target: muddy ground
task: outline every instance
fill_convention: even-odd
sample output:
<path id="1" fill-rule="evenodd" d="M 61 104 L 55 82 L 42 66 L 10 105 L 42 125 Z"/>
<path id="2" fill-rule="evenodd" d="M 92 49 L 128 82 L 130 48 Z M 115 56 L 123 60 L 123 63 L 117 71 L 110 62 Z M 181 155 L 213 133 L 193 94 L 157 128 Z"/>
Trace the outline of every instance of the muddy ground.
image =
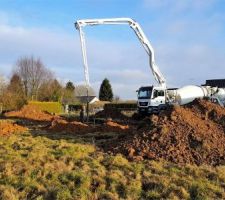
<path id="1" fill-rule="evenodd" d="M 44 134 L 45 136 L 57 138 L 73 138 L 80 141 L 87 142 L 95 144 L 98 149 L 105 152 L 115 154 L 119 152 L 131 160 L 144 160 L 142 159 L 158 160 L 162 159 L 183 165 L 188 163 L 199 165 L 206 164 L 215 166 L 225 164 L 225 109 L 219 106 L 205 100 L 197 100 L 192 103 L 183 107 L 177 106 L 171 107 L 158 115 L 153 115 L 144 119 L 139 119 L 125 116 L 121 112 L 113 110 L 103 111 L 95 115 L 98 118 L 103 118 L 103 124 L 82 123 L 77 121 L 70 121 L 65 118 L 58 116 L 53 116 L 47 113 L 42 112 L 33 107 L 25 106 L 21 111 L 7 113 L 6 118 L 16 118 L 18 124 L 28 127 L 35 135 L 39 135 Z"/>

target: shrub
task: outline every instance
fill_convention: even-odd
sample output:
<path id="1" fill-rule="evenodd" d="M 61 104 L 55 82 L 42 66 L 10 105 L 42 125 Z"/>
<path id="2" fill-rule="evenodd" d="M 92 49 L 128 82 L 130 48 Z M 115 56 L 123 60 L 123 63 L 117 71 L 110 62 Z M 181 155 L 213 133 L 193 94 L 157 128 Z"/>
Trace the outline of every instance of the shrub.
<path id="1" fill-rule="evenodd" d="M 50 113 L 62 113 L 63 111 L 62 105 L 58 102 L 44 102 L 34 101 L 30 101 L 29 103 L 30 105 L 34 105 L 41 109 L 42 111 L 46 111 Z"/>

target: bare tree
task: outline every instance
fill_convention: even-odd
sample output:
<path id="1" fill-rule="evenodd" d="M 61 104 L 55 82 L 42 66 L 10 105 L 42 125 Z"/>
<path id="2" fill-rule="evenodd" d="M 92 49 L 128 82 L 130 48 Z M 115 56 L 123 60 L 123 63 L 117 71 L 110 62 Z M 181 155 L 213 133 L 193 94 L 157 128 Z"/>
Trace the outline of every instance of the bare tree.
<path id="1" fill-rule="evenodd" d="M 6 87 L 5 80 L 3 76 L 0 76 L 0 115 L 2 113 L 3 109 L 3 105 L 4 95 L 4 91 Z"/>
<path id="2" fill-rule="evenodd" d="M 75 87 L 75 96 L 86 96 L 87 94 L 87 89 L 85 85 L 78 85 L 76 86 Z M 95 96 L 95 92 L 93 88 L 91 87 L 89 87 L 88 90 L 88 95 L 91 96 Z"/>
<path id="3" fill-rule="evenodd" d="M 3 91 L 6 86 L 5 80 L 3 76 L 0 76 L 0 95 L 2 95 Z"/>
<path id="4" fill-rule="evenodd" d="M 63 86 L 59 83 L 57 79 L 51 79 L 47 81 L 43 83 L 42 83 L 39 89 L 39 95 L 38 100 L 43 101 L 53 101 L 58 102 L 56 101 L 61 101 L 61 100 L 63 93 Z"/>
<path id="5" fill-rule="evenodd" d="M 46 68 L 40 59 L 36 59 L 32 56 L 30 57 L 23 57 L 18 60 L 16 64 L 16 72 L 20 77 L 22 81 L 26 97 L 34 99 L 33 98 L 35 97 L 37 100 L 38 90 L 39 89 L 41 84 L 47 80 L 52 78 L 52 74 L 51 71 Z"/>

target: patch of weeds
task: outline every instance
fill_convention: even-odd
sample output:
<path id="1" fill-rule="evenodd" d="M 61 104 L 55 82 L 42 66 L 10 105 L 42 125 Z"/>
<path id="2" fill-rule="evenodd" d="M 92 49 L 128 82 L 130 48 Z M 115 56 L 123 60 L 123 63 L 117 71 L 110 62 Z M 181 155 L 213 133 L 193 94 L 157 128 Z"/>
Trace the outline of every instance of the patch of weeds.
<path id="1" fill-rule="evenodd" d="M 127 187 L 124 185 L 126 184 L 120 183 L 116 185 L 116 189 L 117 193 L 118 194 L 120 198 L 126 199 L 127 195 Z"/>
<path id="2" fill-rule="evenodd" d="M 63 173 L 59 175 L 58 178 L 61 184 L 65 185 L 69 183 L 70 181 L 69 177 L 69 173 Z"/>
<path id="3" fill-rule="evenodd" d="M 127 192 L 127 196 L 131 198 L 132 200 L 132 198 L 139 199 L 142 191 L 142 187 L 141 180 L 140 180 L 133 179 L 129 180 L 126 186 L 127 190 L 126 188 Z"/>
<path id="4" fill-rule="evenodd" d="M 53 176 L 52 172 L 48 172 L 50 173 L 47 173 L 45 177 L 47 180 L 51 180 L 53 177 Z"/>
<path id="5" fill-rule="evenodd" d="M 90 189 L 91 183 L 90 176 L 81 172 L 82 171 L 74 171 L 65 173 L 59 175 L 59 179 L 61 183 L 61 184 L 65 185 L 72 190 L 71 194 L 73 198 L 78 198 L 78 199 L 82 197 L 82 198 L 85 197 L 85 198 L 89 196 L 90 194 Z"/>
<path id="6" fill-rule="evenodd" d="M 152 191 L 143 192 L 142 195 L 142 199 L 154 200 L 158 200 L 162 199 L 162 198 L 159 192 L 158 191 L 150 190 Z"/>
<path id="7" fill-rule="evenodd" d="M 106 190 L 111 191 L 113 193 L 118 194 L 119 197 L 123 199 L 126 199 L 128 193 L 128 189 L 127 178 L 128 177 L 124 176 L 123 172 L 119 170 L 111 170 L 106 174 L 105 178 L 106 186 Z"/>
<path id="8" fill-rule="evenodd" d="M 133 172 L 135 177 L 133 178 L 137 179 L 140 179 L 141 178 L 141 174 L 144 168 L 144 165 L 139 163 L 136 163 L 132 164 L 132 169 L 131 169 Z"/>
<path id="9" fill-rule="evenodd" d="M 36 179 L 38 176 L 39 174 L 40 176 L 41 170 L 40 168 L 35 168 L 37 169 L 32 170 L 30 174 L 30 176 L 32 179 Z"/>
<path id="10" fill-rule="evenodd" d="M 3 200 L 17 200 L 18 198 L 19 197 L 15 194 L 17 193 L 15 189 L 9 185 L 4 185 L 6 186 L 0 185 L 0 199 Z"/>
<path id="11" fill-rule="evenodd" d="M 193 184 L 192 184 L 189 191 L 190 194 L 190 198 L 193 200 L 203 200 L 207 198 L 207 193 L 206 189 L 202 183 L 197 183 L 197 182 Z"/>
<path id="12" fill-rule="evenodd" d="M 90 187 L 91 191 L 95 193 L 95 192 L 105 190 L 105 180 L 101 177 L 95 175 L 93 176 L 92 177 L 92 178 Z"/>
<path id="13" fill-rule="evenodd" d="M 199 168 L 195 166 L 190 165 L 186 165 L 188 166 L 185 166 L 183 170 L 184 170 L 185 173 L 195 178 L 201 177 L 205 175 L 203 174 L 202 174 Z"/>
<path id="14" fill-rule="evenodd" d="M 216 173 L 218 176 L 218 177 L 221 181 L 225 183 L 225 166 L 218 166 L 216 169 Z"/>
<path id="15" fill-rule="evenodd" d="M 61 188 L 63 189 L 59 189 L 56 194 L 56 200 L 72 200 L 73 199 L 70 191 L 68 188 Z"/>
<path id="16" fill-rule="evenodd" d="M 107 166 L 109 166 L 109 169 L 116 169 L 114 168 L 119 169 L 125 171 L 127 171 L 128 169 L 128 171 L 132 169 L 132 167 L 128 160 L 123 156 L 120 154 L 118 154 L 114 156 L 110 156 L 105 159 L 104 164 Z"/>
<path id="17" fill-rule="evenodd" d="M 166 187 L 166 191 L 163 195 L 164 198 L 175 199 L 190 199 L 190 196 L 188 192 L 184 187 L 180 186 L 178 186 L 172 183 L 172 185 L 171 183 L 167 189 Z"/>
<path id="18" fill-rule="evenodd" d="M 63 151 L 60 149 L 55 149 L 57 150 L 52 151 L 53 156 L 54 154 L 55 159 L 57 159 L 57 160 L 61 157 L 63 156 Z"/>
<path id="19" fill-rule="evenodd" d="M 160 161 L 151 161 L 150 161 L 148 166 L 147 164 L 148 169 L 152 171 L 150 172 L 161 175 L 166 173 L 167 171 L 164 166 L 164 162 Z"/>
<path id="20" fill-rule="evenodd" d="M 152 191 L 150 190 L 158 191 L 162 192 L 164 188 L 164 186 L 162 182 L 155 181 L 155 180 L 150 179 L 148 180 L 144 180 L 142 183 L 142 190 L 145 191 Z"/>
<path id="21" fill-rule="evenodd" d="M 117 194 L 109 192 L 110 191 L 105 191 L 103 192 L 98 195 L 98 199 L 107 200 L 118 200 L 119 198 Z"/>

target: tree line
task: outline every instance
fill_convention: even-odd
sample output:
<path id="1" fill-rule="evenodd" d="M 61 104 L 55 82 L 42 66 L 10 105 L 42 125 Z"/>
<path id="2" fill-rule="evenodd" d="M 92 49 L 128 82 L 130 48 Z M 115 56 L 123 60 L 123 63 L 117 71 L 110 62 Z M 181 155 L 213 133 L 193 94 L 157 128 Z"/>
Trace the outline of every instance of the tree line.
<path id="1" fill-rule="evenodd" d="M 30 100 L 41 101 L 51 101 L 60 102 L 63 104 L 68 104 L 76 102 L 76 96 L 86 96 L 86 86 L 82 85 L 74 86 L 73 82 L 68 81 L 65 86 L 56 79 L 53 72 L 44 65 L 41 59 L 32 57 L 23 57 L 17 60 L 15 67 L 12 72 L 12 75 L 8 84 L 4 79 L 0 77 L 0 103 L 4 108 L 6 110 L 10 110 L 19 109 Z M 108 79 L 104 79 L 101 85 L 99 93 L 99 99 L 105 101 L 113 101 L 113 95 L 112 88 Z M 89 95 L 94 96 L 95 94 L 93 89 L 89 87 Z"/>

